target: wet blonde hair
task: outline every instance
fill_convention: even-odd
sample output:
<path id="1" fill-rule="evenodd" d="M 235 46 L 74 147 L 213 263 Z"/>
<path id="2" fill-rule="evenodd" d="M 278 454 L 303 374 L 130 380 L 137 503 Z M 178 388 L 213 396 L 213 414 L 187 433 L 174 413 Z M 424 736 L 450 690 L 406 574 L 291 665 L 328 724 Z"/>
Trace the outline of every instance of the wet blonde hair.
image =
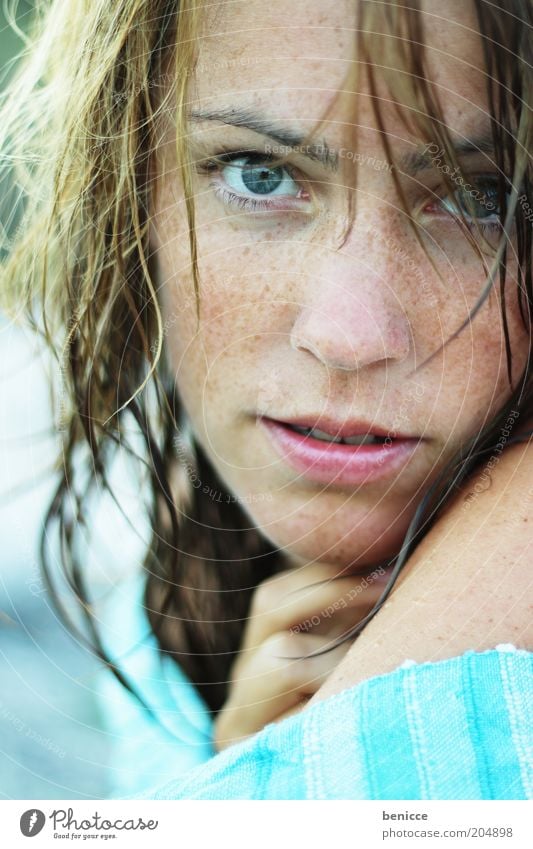
<path id="1" fill-rule="evenodd" d="M 196 257 L 192 170 L 187 143 L 187 83 L 194 69 L 202 17 L 210 4 L 189 0 L 183 6 L 176 0 L 40 0 L 19 69 L 4 97 L 0 114 L 0 144 L 3 168 L 12 168 L 16 202 L 3 232 L 2 307 L 15 319 L 24 315 L 58 358 L 63 381 L 53 400 L 63 443 L 57 465 L 57 487 L 46 518 L 41 551 L 43 569 L 53 595 L 56 588 L 44 541 L 56 521 L 62 544 L 64 569 L 85 613 L 90 643 L 107 660 L 91 611 L 90 581 L 76 555 L 76 538 L 84 529 L 90 492 L 112 491 L 107 474 L 112 457 L 119 449 L 129 452 L 149 473 L 151 541 L 144 565 L 148 574 L 146 606 L 161 647 L 177 659 L 215 712 L 226 698 L 228 670 L 238 649 L 252 594 L 259 581 L 286 567 L 283 553 L 273 548 L 250 523 L 237 500 L 219 504 L 183 480 L 179 496 L 171 472 L 176 466 L 175 436 L 182 412 L 165 354 L 164 331 L 149 240 L 149 222 L 157 184 L 154 164 L 162 118 L 170 109 L 175 118 L 177 148 L 189 220 L 191 263 L 196 294 L 200 294 Z M 504 234 L 515 226 L 519 273 L 517 295 L 524 324 L 530 330 L 532 309 L 531 228 L 521 197 L 533 208 L 531 190 L 532 92 L 532 7 L 527 0 L 493 3 L 474 0 L 485 54 L 492 129 L 500 178 L 499 196 Z M 357 38 L 359 60 L 352 72 L 368 74 L 378 128 L 383 128 L 375 80 L 384 78 L 395 101 L 411 106 L 408 121 L 421 138 L 442 148 L 451 169 L 458 167 L 442 112 L 425 70 L 423 19 L 416 1 L 360 4 Z M 501 427 L 511 409 L 530 415 L 532 408 L 530 363 L 502 409 L 461 451 L 422 500 L 396 561 L 392 578 L 380 602 L 351 633 L 358 633 L 383 604 L 409 554 L 435 519 L 452 490 L 498 440 Z M 199 478 L 214 491 L 226 489 L 192 434 L 191 457 Z M 503 236 L 478 307 L 494 284 L 505 286 L 507 241 Z M 128 441 L 128 420 L 134 421 L 144 440 L 146 455 L 140 458 Z M 406 76 L 373 65 L 372 57 L 383 56 L 387 47 L 391 69 L 403 63 Z M 86 450 L 85 475 L 80 473 L 74 457 L 81 446 Z M 503 315 L 509 370 L 513 350 Z M 404 209 L 408 210 L 394 167 L 392 171 Z M 383 130 L 384 147 L 390 164 L 394 158 Z M 129 687 L 120 670 L 110 663 L 114 672 Z"/>

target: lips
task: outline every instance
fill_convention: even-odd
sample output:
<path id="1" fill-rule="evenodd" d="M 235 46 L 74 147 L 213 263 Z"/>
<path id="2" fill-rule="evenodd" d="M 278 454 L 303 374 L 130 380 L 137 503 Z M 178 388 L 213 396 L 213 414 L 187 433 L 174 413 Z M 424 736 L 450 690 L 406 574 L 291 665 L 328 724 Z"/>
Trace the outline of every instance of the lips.
<path id="1" fill-rule="evenodd" d="M 420 438 L 398 434 L 359 420 L 339 422 L 327 417 L 300 417 L 283 421 L 262 417 L 258 420 L 264 428 L 277 454 L 290 466 L 308 479 L 322 483 L 335 483 L 345 485 L 359 485 L 390 477 L 399 471 L 409 461 L 420 442 Z M 330 436 L 343 438 L 364 437 L 363 444 L 347 444 L 314 438 L 312 433 L 302 433 L 294 428 L 317 429 Z"/>

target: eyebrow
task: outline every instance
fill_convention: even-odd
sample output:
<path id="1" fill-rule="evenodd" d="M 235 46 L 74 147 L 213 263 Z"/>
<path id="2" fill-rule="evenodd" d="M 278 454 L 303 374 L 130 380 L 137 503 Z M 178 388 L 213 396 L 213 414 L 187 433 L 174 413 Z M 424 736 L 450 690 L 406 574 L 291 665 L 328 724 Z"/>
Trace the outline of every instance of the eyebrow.
<path id="1" fill-rule="evenodd" d="M 326 142 L 320 143 L 304 144 L 305 138 L 300 132 L 281 127 L 248 109 L 229 109 L 200 111 L 194 110 L 189 113 L 188 118 L 193 121 L 213 121 L 228 125 L 248 129 L 271 139 L 284 148 L 292 149 L 334 171 L 338 171 L 339 154 L 328 146 Z"/>
<path id="2" fill-rule="evenodd" d="M 428 144 L 423 148 L 405 154 L 399 161 L 399 170 L 410 176 L 415 176 L 422 171 L 431 168 L 435 161 L 443 157 L 444 151 L 439 148 L 436 152 L 428 150 L 433 144 Z M 494 153 L 494 143 L 489 130 L 483 130 L 479 135 L 469 139 L 461 137 L 451 141 L 456 157 L 475 155 L 482 153 Z"/>
<path id="3" fill-rule="evenodd" d="M 329 147 L 326 142 L 309 144 L 304 145 L 305 135 L 297 131 L 282 127 L 261 115 L 247 109 L 237 108 L 227 108 L 216 110 L 192 110 L 188 115 L 188 119 L 193 122 L 210 121 L 247 129 L 269 138 L 281 146 L 292 149 L 334 171 L 338 170 L 340 156 L 339 152 Z M 398 161 L 398 170 L 409 176 L 415 176 L 419 173 L 432 167 L 434 159 L 442 155 L 442 151 L 428 152 L 429 144 L 424 147 L 404 154 Z M 495 152 L 491 132 L 484 128 L 478 135 L 470 139 L 460 137 L 452 141 L 454 151 L 457 157 Z"/>

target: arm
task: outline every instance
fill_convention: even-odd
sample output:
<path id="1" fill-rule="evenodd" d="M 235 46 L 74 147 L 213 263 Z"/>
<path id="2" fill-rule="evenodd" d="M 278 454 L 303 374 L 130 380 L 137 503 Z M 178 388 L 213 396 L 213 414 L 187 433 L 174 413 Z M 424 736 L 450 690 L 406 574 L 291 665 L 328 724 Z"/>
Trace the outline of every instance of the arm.
<path id="1" fill-rule="evenodd" d="M 280 722 L 276 721 L 194 770 L 186 780 L 160 787 L 152 799 L 529 799 L 530 787 L 523 743 L 531 726 L 532 656 L 521 652 L 483 651 L 506 641 L 527 649 L 533 643 L 527 606 L 532 571 L 533 445 L 507 447 L 492 475 L 492 485 L 464 508 L 465 500 L 484 470 L 466 483 L 410 559 L 392 595 L 305 707 Z M 390 672 L 405 659 L 443 661 L 409 667 Z"/>
<path id="2" fill-rule="evenodd" d="M 492 475 L 492 485 L 464 507 L 465 499 L 483 474 L 483 469 L 461 488 L 437 523 L 414 553 L 391 596 L 308 703 L 293 716 L 268 724 L 258 733 L 217 755 L 187 778 L 158 789 L 155 799 L 529 799 L 530 787 L 523 743 L 531 726 L 532 656 L 521 652 L 484 651 L 506 641 L 526 649 L 533 643 L 527 605 L 532 569 L 533 445 L 507 447 Z M 442 662 L 417 665 L 392 671 L 405 659 Z"/>
<path id="3" fill-rule="evenodd" d="M 407 658 L 422 663 L 454 657 L 469 649 L 481 651 L 505 642 L 531 651 L 533 644 L 533 630 L 531 624 L 531 589 L 533 581 L 533 441 L 507 447 L 490 473 L 491 481 L 483 473 L 487 461 L 463 485 L 447 506 L 445 512 L 414 552 L 386 603 L 365 629 L 307 706 L 371 677 L 392 671 Z M 474 498 L 468 498 L 471 491 L 476 493 Z"/>
<path id="4" fill-rule="evenodd" d="M 323 700 L 282 721 L 269 723 L 257 734 L 228 748 L 182 778 L 151 791 L 150 799 L 370 799 L 374 800 L 481 799 L 527 799 L 532 797 L 528 743 L 532 726 L 533 654 L 525 651 L 491 651 L 467 653 L 435 663 L 416 664 L 374 677 Z"/>

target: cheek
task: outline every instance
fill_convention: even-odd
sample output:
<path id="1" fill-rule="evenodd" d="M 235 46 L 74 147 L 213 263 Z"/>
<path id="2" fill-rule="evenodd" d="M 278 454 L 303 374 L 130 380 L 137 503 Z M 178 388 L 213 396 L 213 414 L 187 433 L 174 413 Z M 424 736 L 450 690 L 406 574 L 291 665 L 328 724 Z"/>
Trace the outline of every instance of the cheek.
<path id="1" fill-rule="evenodd" d="M 446 340 L 450 340 L 434 360 L 419 371 L 421 382 L 427 385 L 434 401 L 430 423 L 439 431 L 451 450 L 458 441 L 475 433 L 505 402 L 511 393 L 508 377 L 504 327 L 501 301 L 497 288 L 493 289 L 478 313 L 456 338 L 450 338 L 463 322 L 476 303 L 485 281 L 478 267 L 469 277 L 463 276 L 464 283 L 456 298 L 449 300 L 433 319 L 428 312 L 426 328 L 423 332 L 431 354 Z M 511 271 L 506 286 L 506 301 L 508 329 L 512 352 L 512 379 L 515 386 L 524 369 L 530 347 L 530 340 L 521 320 L 517 303 L 516 284 Z"/>
<path id="2" fill-rule="evenodd" d="M 197 325 L 196 301 L 188 251 L 179 248 L 184 244 L 183 238 L 161 239 L 158 251 L 158 279 L 165 331 L 165 339 L 172 364 L 203 375 L 219 373 L 223 364 L 242 364 L 256 348 L 262 352 L 265 341 L 269 336 L 273 346 L 279 344 L 279 339 L 273 339 L 272 334 L 290 331 L 288 316 L 298 297 L 295 281 L 301 277 L 302 251 L 299 245 L 279 244 L 277 232 L 262 232 L 260 241 L 255 242 L 241 233 L 239 241 L 233 245 L 224 228 L 203 228 L 197 235 L 199 283 L 200 325 Z M 233 381 L 239 375 L 237 366 L 229 376 Z M 161 231 L 162 235 L 171 229 L 171 221 Z"/>
<path id="3" fill-rule="evenodd" d="M 200 322 L 198 326 L 192 275 L 182 275 L 180 279 L 165 277 L 161 300 L 166 328 L 165 343 L 170 366 L 174 374 L 178 391 L 200 437 L 208 435 L 214 446 L 223 451 L 218 434 L 230 427 L 236 410 L 256 410 L 266 364 L 271 361 L 273 350 L 286 348 L 295 309 L 269 282 L 275 276 L 268 256 L 258 265 L 256 254 L 245 247 L 238 253 L 218 254 L 219 261 L 211 260 L 204 255 L 200 270 Z M 283 262 L 279 249 L 270 251 L 270 259 L 276 252 L 276 263 Z M 172 269 L 172 257 L 166 257 L 166 262 Z M 166 269 L 163 262 L 160 268 L 163 277 Z"/>

